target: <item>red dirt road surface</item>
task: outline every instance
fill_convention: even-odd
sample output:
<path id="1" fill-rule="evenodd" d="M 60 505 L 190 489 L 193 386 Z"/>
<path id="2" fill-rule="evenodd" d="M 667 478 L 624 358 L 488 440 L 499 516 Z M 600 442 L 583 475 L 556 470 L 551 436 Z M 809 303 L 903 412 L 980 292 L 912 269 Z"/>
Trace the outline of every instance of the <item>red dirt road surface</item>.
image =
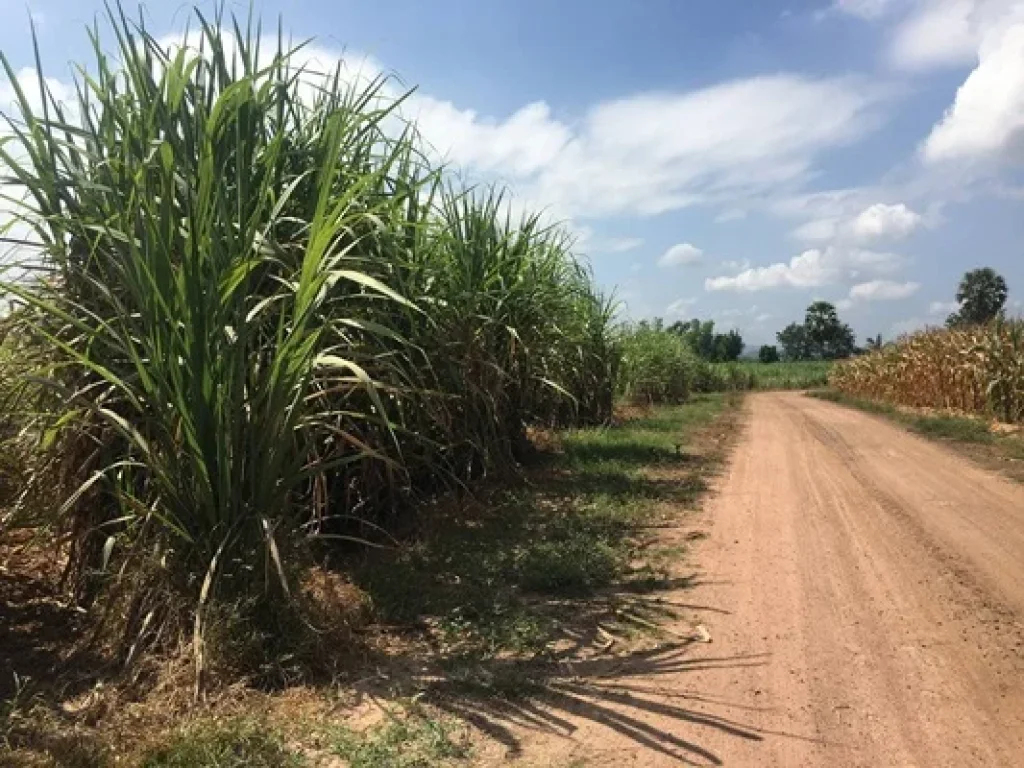
<path id="1" fill-rule="evenodd" d="M 673 593 L 672 600 L 692 608 L 687 620 L 707 626 L 713 643 L 692 643 L 661 658 L 634 662 L 572 688 L 573 704 L 559 707 L 560 732 L 522 733 L 522 765 L 659 766 L 687 764 L 765 767 L 1024 766 L 1024 487 L 976 467 L 943 447 L 911 435 L 878 418 L 796 394 L 751 395 L 747 427 L 702 521 L 711 536 L 694 553 L 701 584 Z"/>

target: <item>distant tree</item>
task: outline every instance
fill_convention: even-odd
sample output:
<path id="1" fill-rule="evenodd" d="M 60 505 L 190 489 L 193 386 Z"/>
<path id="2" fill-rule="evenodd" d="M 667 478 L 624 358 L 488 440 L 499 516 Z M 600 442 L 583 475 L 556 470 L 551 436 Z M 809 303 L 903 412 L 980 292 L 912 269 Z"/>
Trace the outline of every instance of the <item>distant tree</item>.
<path id="1" fill-rule="evenodd" d="M 670 326 L 669 330 L 681 336 L 696 355 L 704 359 L 711 359 L 714 354 L 714 321 L 703 321 L 695 318 L 689 321 L 679 321 Z"/>
<path id="2" fill-rule="evenodd" d="M 850 326 L 841 322 L 834 304 L 824 301 L 816 301 L 807 308 L 804 325 L 813 357 L 830 360 L 849 357 L 855 351 L 855 336 Z"/>
<path id="3" fill-rule="evenodd" d="M 683 338 L 689 348 L 700 358 L 712 362 L 735 361 L 743 351 L 744 344 L 740 333 L 734 330 L 724 334 L 716 334 L 714 321 L 708 320 L 702 321 L 696 318 L 689 321 L 678 321 L 669 326 L 667 330 Z"/>
<path id="4" fill-rule="evenodd" d="M 780 357 L 777 347 L 773 345 L 762 345 L 759 350 L 759 361 L 764 364 L 770 364 L 779 362 Z"/>
<path id="5" fill-rule="evenodd" d="M 719 334 L 715 336 L 715 360 L 719 362 L 731 362 L 737 360 L 741 354 L 745 345 L 740 334 L 737 330 L 731 330 L 725 334 Z"/>
<path id="6" fill-rule="evenodd" d="M 792 323 L 777 334 L 777 339 L 782 349 L 782 355 L 785 359 L 794 361 L 812 359 L 838 359 L 848 357 L 856 351 L 855 336 L 850 326 L 840 321 L 835 305 L 824 301 L 817 301 L 808 306 L 803 324 Z"/>
<path id="7" fill-rule="evenodd" d="M 690 342 L 690 346 L 697 355 L 703 359 L 708 360 L 714 360 L 716 355 L 716 348 L 714 328 L 714 321 L 710 320 L 702 321 L 696 319 L 691 322 L 692 328 Z"/>
<path id="8" fill-rule="evenodd" d="M 875 337 L 868 337 L 866 347 L 870 351 L 877 351 L 882 349 L 883 343 L 882 335 L 880 333 Z"/>
<path id="9" fill-rule="evenodd" d="M 779 344 L 782 348 L 782 355 L 786 360 L 793 361 L 811 359 L 811 350 L 805 326 L 797 323 L 792 323 L 776 334 Z"/>
<path id="10" fill-rule="evenodd" d="M 955 297 L 960 306 L 959 310 L 948 317 L 946 323 L 949 327 L 986 323 L 1002 315 L 1008 292 L 1007 285 L 1004 278 L 992 269 L 987 267 L 968 271 L 961 280 Z"/>

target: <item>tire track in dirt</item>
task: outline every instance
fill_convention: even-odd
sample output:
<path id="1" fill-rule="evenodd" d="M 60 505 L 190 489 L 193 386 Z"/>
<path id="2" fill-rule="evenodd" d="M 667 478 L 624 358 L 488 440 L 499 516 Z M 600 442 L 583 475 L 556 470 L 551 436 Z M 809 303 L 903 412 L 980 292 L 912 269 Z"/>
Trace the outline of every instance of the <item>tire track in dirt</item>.
<path id="1" fill-rule="evenodd" d="M 687 616 L 680 629 L 699 621 L 710 628 L 714 643 L 689 645 L 675 651 L 686 662 L 624 671 L 576 688 L 577 706 L 558 709 L 568 726 L 556 734 L 537 731 L 523 735 L 522 765 L 655 766 L 684 764 L 746 766 L 1024 766 L 1024 487 L 974 466 L 939 445 L 922 440 L 878 418 L 789 392 L 751 395 L 747 430 L 702 517 L 711 536 L 693 555 L 704 576 L 697 587 L 668 596 L 670 600 L 715 608 Z M 606 710 L 635 725 L 643 740 L 593 715 Z"/>

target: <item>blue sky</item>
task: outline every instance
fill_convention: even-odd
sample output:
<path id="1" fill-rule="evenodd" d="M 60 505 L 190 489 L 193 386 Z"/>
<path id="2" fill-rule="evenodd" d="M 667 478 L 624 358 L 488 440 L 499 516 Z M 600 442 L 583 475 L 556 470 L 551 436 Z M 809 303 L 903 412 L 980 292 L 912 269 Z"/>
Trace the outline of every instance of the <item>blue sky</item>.
<path id="1" fill-rule="evenodd" d="M 945 318 L 961 273 L 974 266 L 994 266 L 1008 279 L 1014 313 L 1024 312 L 1024 5 L 1022 0 L 538 0 L 301 0 L 266 1 L 255 6 L 267 22 L 281 16 L 294 37 L 317 39 L 309 54 L 325 60 L 344 56 L 363 71 L 394 74 L 418 91 L 407 107 L 436 151 L 471 178 L 502 181 L 512 187 L 517 207 L 541 207 L 573 228 L 602 285 L 616 289 L 631 317 L 713 317 L 721 326 L 741 328 L 750 344 L 768 341 L 815 298 L 833 300 L 861 337 L 879 332 L 888 337 Z M 67 82 L 72 62 L 90 57 L 84 28 L 103 7 L 92 0 L 6 0 L 0 47 L 18 68 L 31 65 L 28 18 L 36 20 L 48 75 Z M 180 31 L 188 6 L 173 1 L 146 5 L 150 31 L 170 37 Z M 0 110 L 6 97 L 10 87 L 0 80 Z"/>

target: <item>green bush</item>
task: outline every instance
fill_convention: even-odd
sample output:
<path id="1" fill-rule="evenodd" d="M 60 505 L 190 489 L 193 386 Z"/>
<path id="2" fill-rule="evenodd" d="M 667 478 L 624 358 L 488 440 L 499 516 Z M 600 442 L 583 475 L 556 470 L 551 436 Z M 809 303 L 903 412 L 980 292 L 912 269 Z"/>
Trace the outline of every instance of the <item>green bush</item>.
<path id="1" fill-rule="evenodd" d="M 710 368 L 696 357 L 682 337 L 647 322 L 621 328 L 619 340 L 622 355 L 618 381 L 618 391 L 621 397 L 633 402 L 654 403 L 678 403 L 684 401 L 694 389 L 706 386 L 702 377 L 709 375 Z"/>

